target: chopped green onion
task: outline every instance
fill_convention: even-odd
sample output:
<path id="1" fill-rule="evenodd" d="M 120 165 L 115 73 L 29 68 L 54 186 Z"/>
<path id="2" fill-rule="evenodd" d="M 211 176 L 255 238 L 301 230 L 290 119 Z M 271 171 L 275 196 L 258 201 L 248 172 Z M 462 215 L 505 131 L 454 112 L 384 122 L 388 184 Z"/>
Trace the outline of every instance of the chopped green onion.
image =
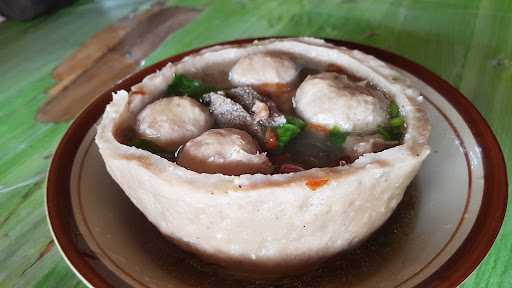
<path id="1" fill-rule="evenodd" d="M 381 135 L 386 141 L 390 141 L 392 140 L 392 136 L 391 135 L 385 127 L 380 126 L 380 127 L 377 128 L 377 133 Z"/>
<path id="2" fill-rule="evenodd" d="M 335 126 L 329 130 L 329 141 L 333 144 L 339 147 L 341 147 L 345 142 L 347 137 L 347 133 L 343 132 L 341 129 L 336 126 Z"/>
<path id="3" fill-rule="evenodd" d="M 395 118 L 400 116 L 400 112 L 399 108 L 397 104 L 393 102 L 391 102 L 388 107 L 388 114 L 389 118 Z"/>
<path id="4" fill-rule="evenodd" d="M 177 96 L 186 95 L 199 100 L 201 96 L 205 94 L 217 90 L 213 87 L 210 87 L 205 85 L 198 81 L 192 79 L 184 75 L 180 74 L 176 74 L 173 80 L 167 89 L 167 94 L 173 96 Z"/>
<path id="5" fill-rule="evenodd" d="M 282 125 L 277 127 L 276 130 L 278 140 L 279 148 L 283 148 L 284 147 L 294 138 L 301 132 L 301 129 L 294 125 L 292 124 L 286 123 Z"/>
<path id="6" fill-rule="evenodd" d="M 294 138 L 300 133 L 305 126 L 305 122 L 299 118 L 293 117 L 286 117 L 287 122 L 286 123 L 276 127 L 275 128 L 279 150 L 283 148 Z"/>
<path id="7" fill-rule="evenodd" d="M 164 148 L 160 147 L 155 143 L 149 140 L 138 138 L 133 140 L 128 144 L 128 145 L 144 150 L 145 150 L 151 153 L 159 156 L 166 159 L 174 161 L 175 151 L 166 151 Z"/>
<path id="8" fill-rule="evenodd" d="M 403 127 L 391 127 L 389 126 L 385 127 L 381 126 L 377 128 L 377 133 L 381 135 L 386 141 L 398 141 L 402 139 L 403 133 L 401 129 Z"/>
<path id="9" fill-rule="evenodd" d="M 396 103 L 392 102 L 388 105 L 388 120 L 385 126 L 381 126 L 377 128 L 377 133 L 381 135 L 386 141 L 398 141 L 402 139 L 405 121 L 404 117 L 402 117 L 400 113 L 399 107 Z"/>
<path id="10" fill-rule="evenodd" d="M 130 144 L 130 146 L 131 146 L 148 151 L 154 153 L 160 153 L 162 149 L 157 146 L 157 145 L 150 141 L 145 139 L 137 138 L 138 139 L 134 139 Z"/>
<path id="11" fill-rule="evenodd" d="M 397 117 L 391 118 L 388 122 L 391 127 L 401 127 L 405 122 L 404 118 L 399 116 Z"/>
<path id="12" fill-rule="evenodd" d="M 296 126 L 301 129 L 303 129 L 306 125 L 306 124 L 302 119 L 295 117 L 291 116 L 287 116 L 286 118 L 287 122 L 288 123 Z"/>

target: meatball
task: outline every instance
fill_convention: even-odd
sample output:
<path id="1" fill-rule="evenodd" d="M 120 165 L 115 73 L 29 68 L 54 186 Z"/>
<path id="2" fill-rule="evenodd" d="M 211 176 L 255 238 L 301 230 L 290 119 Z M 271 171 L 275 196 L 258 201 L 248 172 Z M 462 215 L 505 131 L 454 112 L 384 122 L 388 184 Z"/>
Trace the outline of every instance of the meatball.
<path id="1" fill-rule="evenodd" d="M 295 109 L 298 115 L 308 122 L 330 128 L 337 126 L 345 132 L 361 132 L 366 133 L 375 131 L 379 125 L 385 124 L 387 118 L 387 109 L 388 101 L 380 92 L 350 80 L 344 75 L 328 72 L 307 77 L 297 90 L 293 100 Z"/>
<path id="2" fill-rule="evenodd" d="M 135 130 L 136 130 L 137 137 L 151 141 L 162 149 L 168 151 L 174 151 L 189 140 L 196 137 L 213 126 L 214 122 L 213 118 L 206 107 L 205 107 L 197 101 L 189 97 L 184 96 L 164 98 L 152 103 L 145 107 L 137 117 Z"/>
<path id="3" fill-rule="evenodd" d="M 258 145 L 254 139 L 246 132 L 241 130 L 230 128 L 212 129 L 207 131 L 198 137 L 191 140 L 184 145 L 178 154 L 177 163 L 183 167 L 198 172 L 214 174 L 215 173 L 221 173 L 227 175 L 260 174 L 271 173 L 272 166 L 269 160 L 265 154 L 260 152 Z"/>
<path id="4" fill-rule="evenodd" d="M 298 75 L 300 68 L 287 56 L 279 54 L 260 53 L 258 54 L 251 54 L 243 57 L 234 65 L 229 74 L 229 80 L 236 86 L 253 85 L 282 83 L 286 84 L 295 81 Z"/>

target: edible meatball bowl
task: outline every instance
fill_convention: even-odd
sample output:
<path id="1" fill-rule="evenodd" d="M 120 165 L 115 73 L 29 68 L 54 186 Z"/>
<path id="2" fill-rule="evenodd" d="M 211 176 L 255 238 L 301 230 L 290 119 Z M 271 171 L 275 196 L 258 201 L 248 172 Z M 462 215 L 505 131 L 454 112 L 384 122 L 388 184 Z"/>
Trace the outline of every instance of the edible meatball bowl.
<path id="1" fill-rule="evenodd" d="M 170 63 L 127 91 L 123 90 L 114 93 L 112 102 L 108 105 L 98 128 L 96 141 L 109 173 L 131 200 L 160 231 L 183 248 L 207 260 L 227 267 L 242 274 L 273 276 L 284 271 L 294 271 L 309 267 L 339 252 L 353 247 L 365 239 L 386 221 L 401 200 L 407 187 L 429 153 L 428 139 L 430 132 L 429 122 L 421 106 L 421 95 L 397 71 L 374 57 L 358 51 L 335 46 L 321 40 L 310 38 L 284 38 L 266 40 L 240 45 L 228 45 L 216 46 L 196 52 L 177 62 Z M 261 52 L 286 53 L 304 65 L 322 69 L 333 63 L 351 74 L 370 81 L 388 93 L 399 107 L 407 122 L 407 129 L 401 145 L 376 153 L 365 154 L 349 165 L 329 168 L 315 168 L 299 172 L 273 175 L 249 174 L 234 176 L 198 173 L 187 169 L 147 151 L 120 143 L 119 137 L 144 107 L 162 96 L 176 73 L 184 74 L 209 84 L 214 83 L 218 86 L 228 86 L 228 71 L 241 56 Z M 325 185 L 312 189 L 307 183 L 318 180 Z"/>

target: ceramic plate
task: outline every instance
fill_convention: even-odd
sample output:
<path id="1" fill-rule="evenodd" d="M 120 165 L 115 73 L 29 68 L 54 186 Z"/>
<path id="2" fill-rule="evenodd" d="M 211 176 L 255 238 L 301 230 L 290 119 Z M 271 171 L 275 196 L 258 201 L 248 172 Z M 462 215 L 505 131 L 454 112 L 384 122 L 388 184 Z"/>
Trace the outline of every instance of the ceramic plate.
<path id="1" fill-rule="evenodd" d="M 507 200 L 507 179 L 503 157 L 495 137 L 486 122 L 471 103 L 448 83 L 421 66 L 394 54 L 378 49 L 344 41 L 328 41 L 353 49 L 358 49 L 375 56 L 399 69 L 413 81 L 424 97 L 424 105 L 432 122 L 431 153 L 424 163 L 419 173 L 408 189 L 402 202 L 389 220 L 359 248 L 338 255 L 317 269 L 308 273 L 272 282 L 253 282 L 234 279 L 218 271 L 214 266 L 204 263 L 165 240 L 129 200 L 107 172 L 94 140 L 95 127 L 111 97 L 113 91 L 129 88 L 170 61 L 176 61 L 197 50 L 189 51 L 162 61 L 143 70 L 124 80 L 95 100 L 74 121 L 59 144 L 50 167 L 47 184 L 47 209 L 51 230 L 60 250 L 69 264 L 84 282 L 95 287 L 353 287 L 454 287 L 469 275 L 484 257 L 494 241 L 503 219 Z M 249 43 L 252 39 L 228 42 L 232 44 Z"/>

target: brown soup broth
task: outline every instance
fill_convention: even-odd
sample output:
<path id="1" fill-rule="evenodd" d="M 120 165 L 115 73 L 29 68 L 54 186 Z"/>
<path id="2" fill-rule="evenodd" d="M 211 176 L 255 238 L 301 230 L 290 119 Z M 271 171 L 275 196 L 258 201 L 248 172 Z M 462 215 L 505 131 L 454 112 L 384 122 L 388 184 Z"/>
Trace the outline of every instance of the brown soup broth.
<path id="1" fill-rule="evenodd" d="M 265 149 L 264 143 L 260 143 L 261 152 L 266 152 L 274 167 L 274 173 L 286 173 L 315 168 L 332 167 L 349 164 L 356 159 L 347 155 L 342 147 L 332 144 L 329 137 L 329 130 L 320 126 L 306 123 L 306 127 L 282 149 Z M 292 99 L 295 94 L 298 87 L 309 75 L 314 75 L 323 72 L 333 72 L 345 75 L 351 80 L 355 82 L 360 82 L 364 80 L 348 73 L 344 70 L 334 65 L 327 65 L 325 71 L 320 70 L 307 67 L 303 67 L 297 79 L 290 85 L 276 85 L 272 84 L 253 87 L 260 95 L 270 98 L 277 104 L 283 114 L 294 117 L 300 118 L 293 109 Z M 130 146 L 134 146 L 151 152 L 170 161 L 175 162 L 181 147 L 174 151 L 165 151 L 157 147 L 146 141 L 142 141 L 136 137 L 133 127 L 131 127 L 118 134 L 120 142 Z M 369 81 L 362 83 L 361 88 L 371 90 L 373 93 L 381 95 L 387 99 L 392 99 L 384 91 Z M 290 165 L 294 167 L 291 172 L 282 169 L 283 165 Z M 223 128 L 216 123 L 213 128 Z"/>

